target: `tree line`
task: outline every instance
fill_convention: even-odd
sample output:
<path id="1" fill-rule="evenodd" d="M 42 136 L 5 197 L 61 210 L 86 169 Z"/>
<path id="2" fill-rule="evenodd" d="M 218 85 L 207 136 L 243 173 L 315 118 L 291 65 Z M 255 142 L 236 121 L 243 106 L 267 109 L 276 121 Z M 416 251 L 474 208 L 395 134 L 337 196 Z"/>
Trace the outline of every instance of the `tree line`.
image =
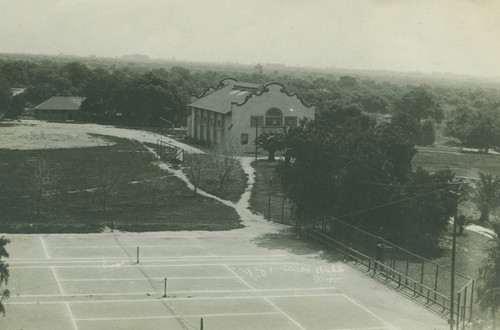
<path id="1" fill-rule="evenodd" d="M 92 121 L 130 125 L 149 125 L 157 123 L 159 117 L 169 120 L 179 126 L 186 126 L 187 108 L 191 95 L 200 95 L 207 86 L 217 84 L 222 78 L 230 76 L 238 80 L 259 83 L 278 81 L 300 95 L 306 103 L 314 103 L 318 113 L 338 108 L 355 108 L 365 113 L 376 115 L 398 116 L 413 134 L 417 145 L 429 145 L 434 142 L 435 124 L 445 121 L 447 135 L 456 138 L 465 146 L 486 150 L 500 145 L 500 92 L 498 88 L 475 85 L 455 84 L 413 85 L 380 81 L 373 78 L 325 73 L 267 69 L 265 65 L 258 65 L 251 71 L 236 67 L 195 67 L 192 71 L 180 66 L 141 66 L 134 63 L 92 62 L 60 62 L 47 59 L 37 60 L 0 60 L 0 112 L 9 118 L 15 118 L 27 107 L 34 107 L 52 96 L 82 96 L 87 98 L 82 105 L 82 115 L 80 119 Z M 27 88 L 24 93 L 14 96 L 8 90 L 13 87 Z M 419 109 L 426 109 L 427 113 L 419 113 Z M 406 117 L 402 113 L 414 118 Z"/>

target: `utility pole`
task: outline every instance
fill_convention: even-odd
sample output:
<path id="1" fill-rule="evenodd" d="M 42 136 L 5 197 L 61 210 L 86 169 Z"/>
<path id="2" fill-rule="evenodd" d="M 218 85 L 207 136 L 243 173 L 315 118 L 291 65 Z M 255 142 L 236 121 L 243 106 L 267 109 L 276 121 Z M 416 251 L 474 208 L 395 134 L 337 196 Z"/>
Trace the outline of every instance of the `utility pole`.
<path id="1" fill-rule="evenodd" d="M 260 118 L 255 118 L 255 136 L 255 162 L 257 162 L 258 158 L 257 159 L 258 145 L 257 141 L 258 135 L 258 127 L 260 123 Z"/>
<path id="2" fill-rule="evenodd" d="M 454 297 L 455 293 L 455 271 L 456 249 L 456 228 L 458 208 L 459 198 L 459 194 L 455 192 L 450 190 L 450 192 L 456 196 L 455 210 L 454 214 L 453 229 L 452 250 L 451 271 L 451 286 L 450 295 L 451 293 L 450 300 L 450 318 L 449 320 L 450 330 L 454 329 L 455 322 L 454 317 L 454 307 L 455 301 Z M 456 321 L 459 322 L 459 320 Z"/>

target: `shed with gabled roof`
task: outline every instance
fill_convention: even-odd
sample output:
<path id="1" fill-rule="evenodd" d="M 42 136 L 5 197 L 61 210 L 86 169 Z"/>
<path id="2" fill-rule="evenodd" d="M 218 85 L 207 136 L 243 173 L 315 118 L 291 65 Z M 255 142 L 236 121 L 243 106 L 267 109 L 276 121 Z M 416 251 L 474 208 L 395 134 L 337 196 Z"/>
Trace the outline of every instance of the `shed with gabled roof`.
<path id="1" fill-rule="evenodd" d="M 74 120 L 84 98 L 80 97 L 54 96 L 45 101 L 39 105 L 35 106 L 35 118 L 39 119 L 50 120 Z"/>

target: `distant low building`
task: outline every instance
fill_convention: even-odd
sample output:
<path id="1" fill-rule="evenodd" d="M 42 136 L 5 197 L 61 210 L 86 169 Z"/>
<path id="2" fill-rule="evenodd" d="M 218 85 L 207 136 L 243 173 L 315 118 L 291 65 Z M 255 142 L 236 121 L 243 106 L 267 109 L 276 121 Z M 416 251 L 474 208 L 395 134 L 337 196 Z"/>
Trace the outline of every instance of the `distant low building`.
<path id="1" fill-rule="evenodd" d="M 25 92 L 26 90 L 26 88 L 10 88 L 12 95 L 12 96 L 16 96 Z"/>
<path id="2" fill-rule="evenodd" d="M 288 93 L 283 85 L 278 83 L 258 84 L 239 82 L 232 78 L 226 78 L 215 87 L 210 87 L 193 102 L 189 106 L 190 114 L 188 118 L 188 124 L 187 135 L 195 140 L 212 145 L 227 141 L 241 144 L 244 151 L 251 152 L 255 150 L 254 139 L 265 131 L 281 132 L 283 127 L 297 126 L 300 120 L 304 118 L 315 119 L 315 106 L 306 104 L 296 93 Z"/>
<path id="3" fill-rule="evenodd" d="M 76 115 L 80 108 L 83 98 L 81 97 L 66 97 L 56 96 L 51 98 L 36 106 L 35 107 L 35 118 L 45 120 L 53 120 L 57 121 L 74 120 L 76 117 Z"/>

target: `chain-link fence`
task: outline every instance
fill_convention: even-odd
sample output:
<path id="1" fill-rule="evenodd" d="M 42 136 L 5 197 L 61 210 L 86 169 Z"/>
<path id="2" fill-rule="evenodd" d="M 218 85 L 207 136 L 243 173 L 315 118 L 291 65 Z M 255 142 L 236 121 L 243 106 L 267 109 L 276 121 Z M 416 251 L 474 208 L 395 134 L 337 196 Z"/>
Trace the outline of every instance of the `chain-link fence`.
<path id="1" fill-rule="evenodd" d="M 184 160 L 184 151 L 183 149 L 164 141 L 158 139 L 157 141 L 156 148 L 156 152 L 160 160 L 172 161 L 176 161 L 181 162 Z"/>
<path id="2" fill-rule="evenodd" d="M 295 205 L 284 197 L 282 194 L 268 194 L 268 203 L 267 208 L 266 219 L 272 221 L 284 224 L 295 225 Z"/>
<path id="3" fill-rule="evenodd" d="M 449 315 L 451 303 L 451 269 L 413 253 L 382 238 L 329 216 L 324 216 L 322 220 L 313 224 L 304 230 L 309 236 L 341 251 L 345 256 L 345 261 L 351 261 L 373 275 L 381 277 L 387 282 L 399 289 L 409 292 L 429 308 L 445 315 Z M 466 321 L 471 321 L 473 312 L 474 280 L 462 274 L 455 272 L 455 284 L 454 311 L 457 329 L 460 322 L 463 326 Z"/>

